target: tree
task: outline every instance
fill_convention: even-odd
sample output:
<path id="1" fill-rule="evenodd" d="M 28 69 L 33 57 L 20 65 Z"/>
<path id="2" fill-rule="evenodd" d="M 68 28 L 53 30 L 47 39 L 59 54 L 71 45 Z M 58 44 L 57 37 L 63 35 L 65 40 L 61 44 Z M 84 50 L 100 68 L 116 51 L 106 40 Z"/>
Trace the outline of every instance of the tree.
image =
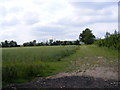
<path id="1" fill-rule="evenodd" d="M 0 49 L 2 47 L 2 43 L 0 43 Z"/>
<path id="2" fill-rule="evenodd" d="M 16 47 L 17 46 L 17 42 L 12 40 L 12 41 L 9 42 L 10 47 Z"/>
<path id="3" fill-rule="evenodd" d="M 115 30 L 114 33 L 115 35 L 119 33 Z"/>
<path id="4" fill-rule="evenodd" d="M 108 32 L 106 32 L 105 38 L 106 38 L 110 37 L 110 33 Z"/>
<path id="5" fill-rule="evenodd" d="M 49 42 L 51 46 L 53 42 L 53 39 L 50 39 Z"/>
<path id="6" fill-rule="evenodd" d="M 5 41 L 5 47 L 8 47 L 9 45 L 8 41 L 6 39 Z"/>
<path id="7" fill-rule="evenodd" d="M 33 45 L 36 46 L 36 40 L 33 40 Z"/>
<path id="8" fill-rule="evenodd" d="M 74 41 L 74 45 L 79 45 L 79 40 L 75 40 L 77 41 Z"/>
<path id="9" fill-rule="evenodd" d="M 88 28 L 87 28 L 81 33 L 80 33 L 79 37 L 80 41 L 85 43 L 86 44 L 90 44 L 94 43 L 95 37 L 92 33 L 92 31 Z"/>
<path id="10" fill-rule="evenodd" d="M 115 30 L 114 34 L 110 34 L 109 32 L 106 32 L 106 35 L 104 39 L 98 39 L 96 42 L 97 45 L 100 46 L 104 46 L 109 48 L 113 48 L 119 50 L 120 48 L 120 42 L 119 44 L 120 40 L 120 34 Z"/>
<path id="11" fill-rule="evenodd" d="M 5 40 L 4 42 L 1 42 L 1 46 L 4 47 L 19 47 L 21 45 L 17 45 L 17 42 L 12 40 L 13 41 L 9 41 Z"/>

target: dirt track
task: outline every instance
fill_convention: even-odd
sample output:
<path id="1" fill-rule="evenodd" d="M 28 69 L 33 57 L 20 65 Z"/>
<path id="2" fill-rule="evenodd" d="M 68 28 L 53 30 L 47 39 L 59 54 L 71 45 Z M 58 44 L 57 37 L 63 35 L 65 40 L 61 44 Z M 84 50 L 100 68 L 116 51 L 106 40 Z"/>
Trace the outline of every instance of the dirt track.
<path id="1" fill-rule="evenodd" d="M 86 70 L 85 72 L 81 72 L 77 71 L 77 72 L 66 73 L 62 73 L 55 75 L 44 78 L 41 79 L 41 78 L 36 81 L 28 82 L 29 83 L 18 84 L 14 84 L 8 85 L 8 86 L 3 88 L 3 90 L 7 89 L 8 88 L 13 88 L 13 90 L 17 90 L 19 87 L 19 90 L 23 90 L 23 88 L 28 88 L 28 89 L 32 88 L 36 89 L 43 88 L 118 88 L 118 75 L 117 71 L 116 71 L 112 68 L 100 67 L 98 67 L 92 70 Z"/>

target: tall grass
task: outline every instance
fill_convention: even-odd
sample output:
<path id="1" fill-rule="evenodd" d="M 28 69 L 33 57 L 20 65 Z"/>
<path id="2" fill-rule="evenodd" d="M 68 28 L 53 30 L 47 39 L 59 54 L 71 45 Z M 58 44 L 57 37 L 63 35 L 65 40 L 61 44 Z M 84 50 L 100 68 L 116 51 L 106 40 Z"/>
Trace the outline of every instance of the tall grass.
<path id="1" fill-rule="evenodd" d="M 3 48 L 2 51 L 2 59 L 3 63 L 2 68 L 3 74 L 2 72 L 3 78 L 3 83 L 7 83 L 20 82 L 26 80 L 30 80 L 32 78 L 39 76 L 43 77 L 44 76 L 50 75 L 50 74 L 54 73 L 55 70 L 58 71 L 63 68 L 63 70 L 66 63 L 65 61 L 62 61 L 62 57 L 63 58 L 72 54 L 76 51 L 77 47 L 78 46 L 52 46 L 54 47 L 46 46 L 40 47 L 28 47 L 10 48 Z"/>

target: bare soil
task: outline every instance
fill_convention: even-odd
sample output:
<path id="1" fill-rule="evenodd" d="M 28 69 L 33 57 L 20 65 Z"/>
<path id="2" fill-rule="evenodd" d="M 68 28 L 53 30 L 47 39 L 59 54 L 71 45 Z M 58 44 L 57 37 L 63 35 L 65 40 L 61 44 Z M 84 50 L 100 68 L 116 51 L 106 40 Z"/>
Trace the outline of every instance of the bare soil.
<path id="1" fill-rule="evenodd" d="M 75 72 L 65 72 L 57 74 L 58 75 L 49 76 L 45 78 L 40 78 L 36 81 L 32 81 L 27 83 L 18 84 L 14 84 L 8 85 L 5 87 L 3 87 L 3 90 L 10 88 L 12 88 L 14 90 L 23 90 L 23 88 L 33 89 L 37 89 L 36 90 L 40 88 L 117 88 L 119 87 L 119 83 L 120 83 L 118 79 L 118 69 L 107 67 L 97 67 L 94 69 L 83 71 L 82 72 L 78 70 Z"/>

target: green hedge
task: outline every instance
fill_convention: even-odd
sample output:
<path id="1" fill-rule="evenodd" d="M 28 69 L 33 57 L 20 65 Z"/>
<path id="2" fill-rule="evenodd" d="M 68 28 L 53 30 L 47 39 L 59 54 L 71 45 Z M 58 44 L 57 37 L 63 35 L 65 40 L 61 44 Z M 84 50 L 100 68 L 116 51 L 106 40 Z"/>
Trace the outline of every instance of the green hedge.
<path id="1" fill-rule="evenodd" d="M 100 39 L 96 40 L 95 44 L 96 44 L 101 47 L 102 46 L 104 46 L 110 48 L 118 49 L 119 51 L 120 47 L 120 34 L 116 33 L 118 34 L 111 34 L 105 38 L 104 39 Z"/>

